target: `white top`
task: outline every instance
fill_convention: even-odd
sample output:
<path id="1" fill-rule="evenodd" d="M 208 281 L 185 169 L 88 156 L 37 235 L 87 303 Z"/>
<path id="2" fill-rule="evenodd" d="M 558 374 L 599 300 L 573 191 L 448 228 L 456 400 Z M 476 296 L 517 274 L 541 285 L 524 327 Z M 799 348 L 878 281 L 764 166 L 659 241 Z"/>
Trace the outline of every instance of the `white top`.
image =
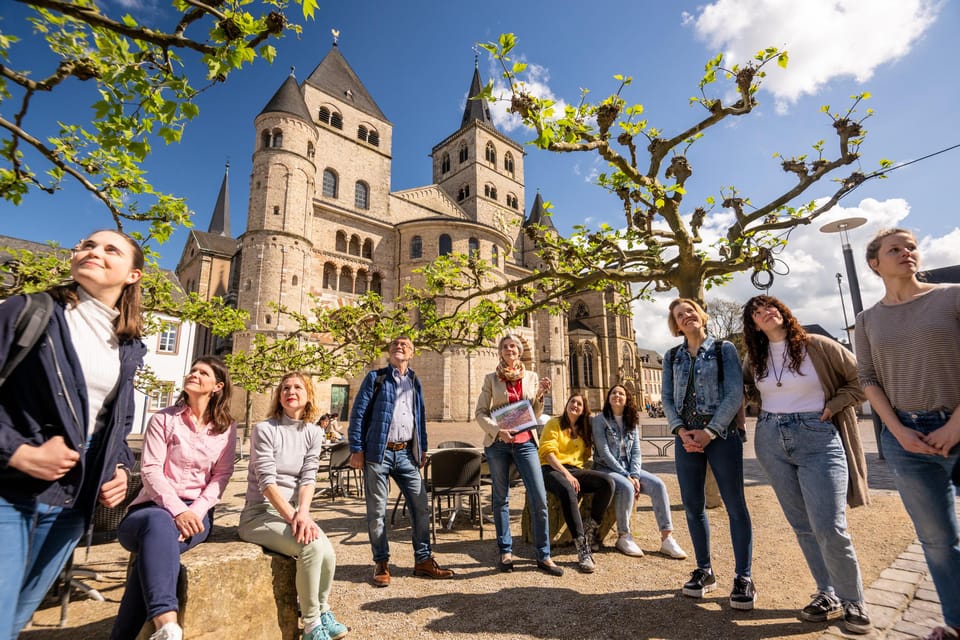
<path id="1" fill-rule="evenodd" d="M 825 405 L 825 397 L 822 386 L 809 356 L 805 352 L 798 374 L 789 369 L 789 356 L 785 354 L 786 341 L 770 342 L 770 352 L 767 365 L 767 375 L 755 383 L 761 395 L 763 410 L 772 413 L 822 412 Z M 781 386 L 777 386 L 778 378 Z"/>
<path id="2" fill-rule="evenodd" d="M 115 332 L 114 321 L 119 314 L 117 310 L 109 307 L 87 293 L 82 287 L 77 287 L 79 302 L 74 308 L 68 304 L 65 309 L 65 316 L 71 338 L 72 345 L 80 361 L 86 386 L 88 402 L 88 417 L 87 434 L 88 438 L 94 433 L 105 426 L 111 403 L 116 394 L 120 370 L 119 343 Z"/>

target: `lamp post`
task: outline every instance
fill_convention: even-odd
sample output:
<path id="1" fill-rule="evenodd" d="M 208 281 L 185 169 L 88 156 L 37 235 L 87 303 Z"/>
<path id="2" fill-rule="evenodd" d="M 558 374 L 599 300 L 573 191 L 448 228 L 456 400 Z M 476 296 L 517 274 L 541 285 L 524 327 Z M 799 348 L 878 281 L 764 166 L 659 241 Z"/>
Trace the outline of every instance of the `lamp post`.
<path id="1" fill-rule="evenodd" d="M 836 276 L 843 314 L 844 322 L 844 328 L 847 338 L 847 345 L 849 349 L 853 348 L 850 331 L 850 327 L 846 311 L 842 287 L 842 275 L 838 272 Z"/>
<path id="2" fill-rule="evenodd" d="M 850 217 L 831 222 L 820 227 L 820 231 L 824 233 L 840 233 L 842 249 L 852 304 L 855 316 L 862 312 L 863 307 L 854 259 L 847 232 L 861 226 L 868 221 L 863 217 Z M 879 459 L 884 459 L 880 435 L 883 427 L 882 423 L 874 410 L 870 409 L 874 426 L 875 436 Z M 839 287 L 840 279 L 840 274 L 837 274 Z M 841 303 L 843 303 L 842 296 L 842 286 L 841 289 Z M 847 331 L 849 340 L 849 328 Z"/>

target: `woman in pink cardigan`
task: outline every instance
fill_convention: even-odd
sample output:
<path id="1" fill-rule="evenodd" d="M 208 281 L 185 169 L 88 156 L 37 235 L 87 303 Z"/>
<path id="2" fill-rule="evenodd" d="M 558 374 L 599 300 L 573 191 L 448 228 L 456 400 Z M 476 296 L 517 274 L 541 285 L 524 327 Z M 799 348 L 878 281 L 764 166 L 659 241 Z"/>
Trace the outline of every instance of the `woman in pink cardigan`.
<path id="1" fill-rule="evenodd" d="M 154 414 L 145 433 L 141 467 L 143 487 L 118 529 L 118 538 L 124 548 L 137 554 L 130 572 L 110 640 L 134 640 L 147 620 L 152 620 L 155 630 L 149 640 L 182 640 L 182 630 L 178 624 L 177 584 L 181 554 L 207 539 L 211 531 L 213 507 L 219 502 L 234 470 L 236 439 L 236 426 L 229 412 L 231 386 L 227 370 L 219 358 L 204 355 L 194 363 L 185 380 L 182 392 L 175 404 Z"/>

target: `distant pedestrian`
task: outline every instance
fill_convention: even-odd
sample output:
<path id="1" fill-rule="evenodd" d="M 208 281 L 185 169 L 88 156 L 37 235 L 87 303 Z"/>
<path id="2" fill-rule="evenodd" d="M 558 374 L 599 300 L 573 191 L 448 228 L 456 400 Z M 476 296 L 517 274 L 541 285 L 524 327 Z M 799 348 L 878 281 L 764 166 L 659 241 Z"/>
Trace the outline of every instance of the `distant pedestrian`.
<path id="1" fill-rule="evenodd" d="M 756 456 L 768 477 L 786 517 L 792 527 L 818 589 L 800 615 L 804 621 L 821 622 L 842 617 L 846 631 L 857 634 L 867 633 L 873 628 L 865 607 L 860 567 L 847 527 L 845 503 L 848 499 L 853 507 L 869 502 L 865 463 L 855 409 L 865 399 L 857 380 L 856 362 L 851 352 L 834 340 L 806 332 L 789 309 L 779 299 L 761 294 L 749 300 L 743 308 L 744 337 L 748 353 L 743 372 L 748 397 L 761 406 L 755 437 Z"/>
<path id="2" fill-rule="evenodd" d="M 389 342 L 388 366 L 368 373 L 360 386 L 351 411 L 348 436 L 351 454 L 349 463 L 352 468 L 363 469 L 367 525 L 375 566 L 372 580 L 375 587 L 387 587 L 392 579 L 389 568 L 390 553 L 386 525 L 386 515 L 390 479 L 394 480 L 406 499 L 411 512 L 414 561 L 414 575 L 442 579 L 453 578 L 454 572 L 439 565 L 432 555 L 430 540 L 430 511 L 425 484 L 420 471 L 426 462 L 427 440 L 425 410 L 421 383 L 409 366 L 414 354 L 414 346 L 410 337 L 400 336 Z"/>
<path id="3" fill-rule="evenodd" d="M 919 281 L 920 255 L 914 234 L 904 229 L 881 230 L 866 247 L 867 264 L 883 281 L 886 293 L 879 302 L 856 317 L 856 348 L 860 381 L 870 404 L 886 426 L 881 435 L 884 456 L 894 473 L 894 481 L 918 535 L 940 601 L 946 626 L 934 629 L 927 639 L 957 638 L 960 633 L 960 530 L 956 514 L 956 489 L 951 479 L 960 456 L 960 285 L 936 285 Z"/>
<path id="4" fill-rule="evenodd" d="M 721 497 L 727 510 L 735 564 L 735 576 L 729 601 L 732 609 L 753 610 L 756 593 L 751 575 L 752 555 L 752 525 L 744 494 L 743 445 L 736 428 L 737 415 L 743 400 L 742 368 L 735 346 L 727 341 L 718 342 L 706 333 L 708 316 L 696 301 L 678 297 L 669 306 L 668 325 L 675 336 L 684 336 L 683 343 L 666 352 L 663 363 L 662 400 L 670 430 L 678 437 L 675 449 L 677 476 L 697 563 L 689 581 L 683 585 L 682 592 L 685 596 L 699 598 L 716 588 L 716 578 L 712 569 L 708 518 L 705 509 L 705 476 L 708 462 L 715 476 Z"/>

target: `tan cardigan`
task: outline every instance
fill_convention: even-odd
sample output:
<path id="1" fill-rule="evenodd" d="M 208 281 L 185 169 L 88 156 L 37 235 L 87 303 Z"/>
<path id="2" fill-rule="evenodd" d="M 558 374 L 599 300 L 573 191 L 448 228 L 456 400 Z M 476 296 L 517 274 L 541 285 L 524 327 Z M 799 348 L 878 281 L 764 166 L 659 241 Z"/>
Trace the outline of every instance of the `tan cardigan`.
<path id="1" fill-rule="evenodd" d="M 863 402 L 865 397 L 858 381 L 855 357 L 850 351 L 835 341 L 816 334 L 808 334 L 807 351 L 822 386 L 826 400 L 826 405 L 833 413 L 831 420 L 839 432 L 846 456 L 848 468 L 848 480 L 847 503 L 851 508 L 870 504 L 866 462 L 860 435 L 855 407 Z M 759 394 L 755 385 L 752 365 L 747 357 L 743 368 L 747 399 L 751 403 L 761 406 Z"/>
<path id="2" fill-rule="evenodd" d="M 488 447 L 495 441 L 498 435 L 498 428 L 496 422 L 491 416 L 491 412 L 509 403 L 507 395 L 506 383 L 498 378 L 497 373 L 493 372 L 485 376 L 481 392 L 477 400 L 475 412 L 475 419 L 485 433 L 484 437 L 483 446 Z M 534 372 L 527 370 L 524 374 L 522 385 L 522 397 L 531 401 L 535 415 L 540 416 L 543 406 L 543 398 L 536 399 L 539 382 L 539 376 Z M 535 442 L 539 446 L 536 428 L 531 431 Z"/>

